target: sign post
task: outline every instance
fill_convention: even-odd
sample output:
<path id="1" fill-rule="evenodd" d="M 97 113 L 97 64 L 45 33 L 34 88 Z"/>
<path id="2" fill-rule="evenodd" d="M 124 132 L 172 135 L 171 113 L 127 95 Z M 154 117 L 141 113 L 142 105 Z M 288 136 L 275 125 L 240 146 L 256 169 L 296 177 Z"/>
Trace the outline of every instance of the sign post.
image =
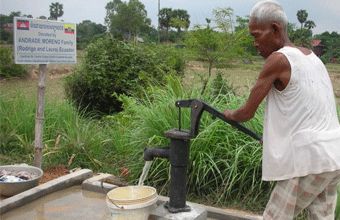
<path id="1" fill-rule="evenodd" d="M 34 166 L 41 168 L 42 161 L 43 137 L 43 127 L 45 98 L 46 80 L 46 72 L 47 64 L 39 64 L 38 82 L 37 101 L 36 109 L 35 130 L 35 139 L 34 160 Z"/>
<path id="2" fill-rule="evenodd" d="M 41 168 L 42 161 L 43 137 L 43 131 L 44 109 L 45 101 L 46 79 L 46 74 L 47 64 L 72 64 L 76 63 L 76 25 L 71 23 L 26 18 L 16 17 L 14 19 L 14 56 L 16 64 L 39 64 L 39 73 L 36 111 L 35 130 L 35 145 L 34 150 L 35 154 L 34 163 L 35 166 Z"/>

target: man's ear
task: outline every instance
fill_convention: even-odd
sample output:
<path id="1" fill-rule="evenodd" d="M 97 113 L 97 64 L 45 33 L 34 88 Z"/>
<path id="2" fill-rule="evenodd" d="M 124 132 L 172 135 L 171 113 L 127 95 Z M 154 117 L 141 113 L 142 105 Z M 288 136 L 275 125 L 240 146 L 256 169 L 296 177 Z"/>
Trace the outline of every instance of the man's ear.
<path id="1" fill-rule="evenodd" d="M 272 23 L 271 28 L 272 26 L 272 30 L 273 30 L 275 34 L 278 34 L 281 30 L 280 26 L 276 23 Z"/>

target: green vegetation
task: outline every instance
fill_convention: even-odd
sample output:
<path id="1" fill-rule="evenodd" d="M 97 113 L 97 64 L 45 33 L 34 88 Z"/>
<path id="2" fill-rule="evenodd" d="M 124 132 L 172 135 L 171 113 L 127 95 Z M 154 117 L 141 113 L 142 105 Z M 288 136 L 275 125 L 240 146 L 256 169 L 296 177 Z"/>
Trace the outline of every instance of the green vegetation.
<path id="1" fill-rule="evenodd" d="M 65 86 L 66 94 L 70 101 L 74 102 L 81 110 L 85 109 L 89 112 L 96 111 L 106 114 L 122 111 L 122 102 L 117 98 L 121 94 L 140 96 L 142 88 L 147 88 L 150 82 L 156 82 L 160 86 L 165 84 L 165 77 L 173 74 L 177 76 L 182 75 L 185 65 L 181 51 L 177 51 L 173 48 L 165 46 L 146 46 L 135 44 L 128 44 L 108 38 L 100 39 L 95 43 L 88 46 L 86 50 L 85 61 L 74 74 L 67 76 Z"/>
<path id="2" fill-rule="evenodd" d="M 219 8 L 214 11 L 216 27 L 211 26 L 211 19 L 206 19 L 208 26 L 198 26 L 193 30 L 187 31 L 190 16 L 183 10 L 162 9 L 164 21 L 160 29 L 167 34 L 161 38 L 163 42 L 174 41 L 185 48 L 176 49 L 172 44 L 168 45 L 154 44 L 149 41 L 157 42 L 157 30 L 151 28 L 144 5 L 140 2 L 131 0 L 127 3 L 117 0 L 108 3 L 106 7 L 107 12 L 106 23 L 111 29 L 110 33 L 125 42 L 102 35 L 103 27 L 87 20 L 78 25 L 78 42 L 87 49 L 81 52 L 82 56 L 81 63 L 76 66 L 73 73 L 59 79 L 48 82 L 45 112 L 43 144 L 44 143 L 42 168 L 57 164 L 65 165 L 70 169 L 79 167 L 92 169 L 96 172 L 108 172 L 119 176 L 119 169 L 125 166 L 129 171 L 129 180 L 131 184 L 136 184 L 144 166 L 143 151 L 144 147 L 161 147 L 169 145 L 169 139 L 164 137 L 164 131 L 178 127 L 178 111 L 174 104 L 179 99 L 199 98 L 219 110 L 237 108 L 246 101 L 246 96 L 264 62 L 262 58 L 252 57 L 248 53 L 253 52 L 252 41 L 247 34 L 247 20 L 237 16 L 238 26 L 233 27 L 233 10 L 229 8 Z M 188 200 L 223 207 L 231 207 L 258 212 L 262 212 L 274 184 L 261 181 L 261 163 L 262 149 L 260 144 L 218 119 L 213 120 L 208 113 L 203 113 L 199 135 L 191 141 L 190 164 L 188 168 Z M 36 102 L 36 85 L 19 81 L 15 83 L 3 83 L 0 88 L 0 164 L 23 163 L 33 164 L 34 125 Z M 145 184 L 156 187 L 160 194 L 168 196 L 170 175 L 170 166 L 167 160 L 155 159 Z M 1 77 L 18 76 L 12 64 L 10 51 L 1 48 Z M 310 21 L 307 26 L 307 17 L 303 21 L 305 28 L 298 29 L 293 25 L 288 26 L 289 34 L 302 42 L 310 39 L 313 25 Z M 260 134 L 262 133 L 263 109 L 262 104 L 255 117 L 244 125 Z M 339 64 L 328 64 L 327 67 L 334 78 L 334 86 L 337 95 L 340 90 L 338 81 L 339 71 Z M 183 129 L 190 129 L 190 111 L 183 110 L 181 124 Z M 326 48 L 329 56 L 338 56 L 337 41 L 334 46 Z M 132 38 L 145 35 L 150 40 L 143 44 L 138 44 Z M 129 20 L 125 15 L 138 14 L 138 19 Z M 340 200 L 337 206 L 337 217 L 340 217 Z M 171 28 L 176 28 L 177 32 L 171 32 Z"/>
<path id="3" fill-rule="evenodd" d="M 58 3 L 60 2 L 54 2 L 56 3 L 51 3 L 50 8 L 50 15 L 49 20 L 56 20 L 59 18 L 57 17 L 62 17 L 63 13 L 64 15 L 63 8 L 63 4 Z"/>
<path id="4" fill-rule="evenodd" d="M 124 111 L 118 114 L 105 117 L 100 120 L 94 119 L 89 115 L 81 114 L 70 104 L 65 100 L 52 101 L 47 97 L 45 116 L 44 132 L 43 167 L 58 164 L 66 165 L 73 154 L 75 156 L 69 169 L 76 167 L 90 168 L 98 172 L 108 172 L 118 175 L 120 167 L 127 167 L 130 171 L 130 184 L 136 184 L 144 164 L 142 157 L 144 147 L 151 147 L 168 146 L 169 140 L 164 137 L 163 131 L 177 127 L 178 112 L 174 102 L 180 99 L 201 98 L 216 108 L 222 110 L 228 108 L 236 108 L 245 101 L 245 97 L 235 96 L 232 90 L 226 93 L 214 93 L 214 83 L 209 84 L 205 94 L 201 95 L 200 89 L 189 90 L 184 87 L 179 79 L 174 77 L 168 77 L 166 86 L 162 88 L 150 86 L 143 99 L 121 95 L 120 99 L 124 104 Z M 188 168 L 188 199 L 211 205 L 261 212 L 269 196 L 272 184 L 261 181 L 261 160 L 262 148 L 257 142 L 218 119 L 212 120 L 208 113 L 204 113 L 201 122 L 200 133 L 191 143 L 190 164 Z M 33 154 L 35 104 L 36 96 L 32 95 L 25 96 L 18 93 L 1 92 L 0 101 L 1 126 L 0 149 L 1 163 L 33 163 Z M 167 160 L 155 159 L 146 182 L 147 185 L 155 186 L 162 195 L 168 195 L 170 175 L 169 177 L 170 166 Z M 263 109 L 261 106 L 254 119 L 244 125 L 260 134 L 262 129 Z M 183 109 L 182 123 L 183 129 L 188 129 L 190 125 L 190 111 Z M 221 84 L 221 91 L 226 88 Z"/>
<path id="5" fill-rule="evenodd" d="M 321 40 L 324 45 L 326 46 L 324 50 L 325 54 L 322 57 L 327 63 L 331 61 L 331 59 L 336 58 L 338 58 L 338 63 L 340 63 L 340 59 L 339 61 L 340 55 L 340 34 L 336 32 L 329 33 L 328 31 L 327 31 L 323 33 L 314 37 L 314 39 Z"/>
<path id="6" fill-rule="evenodd" d="M 162 8 L 159 13 L 159 23 L 162 34 L 161 35 L 162 41 L 167 41 L 171 40 L 172 42 L 177 41 L 180 39 L 181 35 L 181 28 L 188 29 L 190 25 L 190 16 L 186 10 L 178 9 L 171 10 L 173 9 L 171 8 Z M 176 28 L 177 30 L 177 37 L 175 38 L 170 39 L 170 32 L 171 28 Z"/>
<path id="7" fill-rule="evenodd" d="M 138 1 L 130 0 L 128 2 L 124 2 L 120 0 L 110 1 L 106 6 L 107 12 L 106 21 L 108 25 L 110 33 L 116 38 L 123 40 L 130 40 L 137 36 L 139 33 L 148 31 L 151 25 L 151 19 L 147 17 L 147 12 L 143 3 Z"/>
<path id="8" fill-rule="evenodd" d="M 195 97 L 204 99 L 218 109 L 235 108 L 243 102 L 244 98 L 235 96 L 231 92 L 227 96 L 219 93 L 215 95 L 209 92 L 201 95 L 199 88 L 191 91 L 184 88 L 178 78 L 169 76 L 163 89 L 157 86 L 150 86 L 143 99 L 122 95 L 118 98 L 124 103 L 124 109 L 121 113 L 96 120 L 89 115 L 79 114 L 73 106 L 66 101 L 52 102 L 47 101 L 45 112 L 43 162 L 44 167 L 55 163 L 66 164 L 72 155 L 75 154 L 71 167 L 86 167 L 96 171 L 116 173 L 121 166 L 127 167 L 130 171 L 132 185 L 136 183 L 144 165 L 142 155 L 144 147 L 151 147 L 166 146 L 170 141 L 163 136 L 163 131 L 177 127 L 177 110 L 174 104 L 176 100 Z M 259 209 L 266 201 L 259 202 L 259 198 L 265 199 L 267 186 L 261 182 L 261 148 L 259 144 L 219 120 L 213 121 L 209 114 L 204 114 L 201 123 L 201 132 L 197 138 L 192 141 L 190 173 L 188 185 L 190 198 L 197 195 L 205 197 L 211 201 L 216 200 L 215 205 L 227 205 L 229 201 L 240 204 L 257 204 Z M 33 152 L 35 108 L 35 99 L 34 95 L 28 97 L 18 94 L 8 94 L 0 96 L 1 132 L 1 147 L 2 163 L 13 162 L 33 162 Z M 155 160 L 146 184 L 156 186 L 163 195 L 167 194 L 170 166 L 166 160 Z M 260 110 L 258 116 L 246 125 L 257 132 L 261 132 L 261 120 L 262 110 Z M 182 122 L 183 128 L 190 126 L 190 111 L 185 111 Z M 241 184 L 245 189 L 238 190 Z M 247 201 L 241 202 L 246 195 Z M 207 91 L 212 91 L 210 86 Z"/>
<path id="9" fill-rule="evenodd" d="M 103 25 L 101 24 L 97 24 L 89 20 L 85 20 L 76 25 L 77 31 L 77 49 L 85 49 L 89 44 L 94 42 L 100 38 L 103 38 L 105 34 L 107 28 Z"/>
<path id="10" fill-rule="evenodd" d="M 25 76 L 26 72 L 25 68 L 21 65 L 17 64 L 14 64 L 13 55 L 11 50 L 7 48 L 3 47 L 1 47 L 0 50 L 0 79 L 3 78 L 17 77 L 21 77 Z"/>
<path id="11" fill-rule="evenodd" d="M 301 25 L 301 28 L 297 28 L 295 24 L 293 23 L 288 23 L 288 27 L 287 28 L 288 32 L 288 36 L 293 43 L 298 46 L 301 46 L 313 49 L 312 44 L 312 40 L 313 34 L 312 29 L 317 26 L 315 24 L 313 20 L 307 20 L 308 16 L 308 14 L 306 10 L 299 10 L 297 13 L 297 18 Z"/>

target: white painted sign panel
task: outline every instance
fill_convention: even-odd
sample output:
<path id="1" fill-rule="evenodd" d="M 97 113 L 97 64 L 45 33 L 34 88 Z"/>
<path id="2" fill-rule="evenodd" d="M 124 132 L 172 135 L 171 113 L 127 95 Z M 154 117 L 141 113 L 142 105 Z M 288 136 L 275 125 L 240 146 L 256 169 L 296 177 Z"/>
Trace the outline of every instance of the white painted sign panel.
<path id="1" fill-rule="evenodd" d="M 15 17 L 14 20 L 14 41 L 15 63 L 18 64 L 72 64 L 76 63 L 76 25 L 73 23 L 69 23 L 46 20 Z"/>

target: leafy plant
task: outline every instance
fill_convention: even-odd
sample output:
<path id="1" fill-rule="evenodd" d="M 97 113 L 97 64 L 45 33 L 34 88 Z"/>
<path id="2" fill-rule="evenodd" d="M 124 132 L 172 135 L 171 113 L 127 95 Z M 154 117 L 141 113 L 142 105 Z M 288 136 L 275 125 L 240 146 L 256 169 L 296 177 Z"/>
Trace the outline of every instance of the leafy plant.
<path id="1" fill-rule="evenodd" d="M 23 77 L 26 73 L 26 71 L 23 66 L 18 64 L 14 64 L 13 57 L 11 50 L 3 47 L 1 47 L 0 50 L 0 78 L 3 77 L 3 78 L 18 77 Z"/>
<path id="2" fill-rule="evenodd" d="M 106 114 L 122 111 L 122 103 L 116 98 L 121 94 L 138 94 L 141 88 L 148 86 L 150 82 L 155 81 L 161 84 L 164 82 L 164 77 L 168 74 L 174 74 L 178 75 L 183 72 L 185 65 L 182 57 L 169 48 L 163 48 L 143 46 L 132 44 L 127 44 L 108 38 L 100 39 L 87 47 L 86 52 L 85 60 L 82 66 L 73 74 L 66 77 L 65 89 L 67 97 L 83 110 L 90 111 L 96 111 Z"/>
<path id="3" fill-rule="evenodd" d="M 212 92 L 214 95 L 223 94 L 227 94 L 231 93 L 234 95 L 236 94 L 235 90 L 231 85 L 227 84 L 228 79 L 223 79 L 221 71 L 217 71 L 217 72 L 216 76 L 212 83 L 211 90 L 212 88 Z"/>

